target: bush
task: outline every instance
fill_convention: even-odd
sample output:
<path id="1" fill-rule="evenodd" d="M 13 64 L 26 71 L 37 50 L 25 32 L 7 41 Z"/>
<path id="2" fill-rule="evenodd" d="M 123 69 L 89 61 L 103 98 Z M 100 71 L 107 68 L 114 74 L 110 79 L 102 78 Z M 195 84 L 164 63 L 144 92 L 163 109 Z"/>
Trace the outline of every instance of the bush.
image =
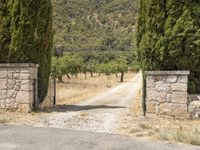
<path id="1" fill-rule="evenodd" d="M 191 74 L 189 77 L 189 93 L 200 93 L 200 88 L 199 84 L 200 80 L 200 67 L 199 63 L 200 55 L 200 1 L 190 0 L 181 2 L 177 1 L 169 0 L 170 1 L 162 0 L 158 2 L 150 0 L 140 0 L 139 15 L 138 14 L 137 37 L 138 59 L 143 70 L 190 70 Z"/>

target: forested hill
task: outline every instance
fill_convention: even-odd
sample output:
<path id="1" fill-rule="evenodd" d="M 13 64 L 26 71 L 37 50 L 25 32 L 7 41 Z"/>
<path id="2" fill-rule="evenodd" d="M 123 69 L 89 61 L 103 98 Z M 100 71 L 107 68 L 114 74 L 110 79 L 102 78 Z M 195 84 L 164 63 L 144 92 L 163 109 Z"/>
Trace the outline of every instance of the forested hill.
<path id="1" fill-rule="evenodd" d="M 53 0 L 53 6 L 54 10 L 53 14 L 54 18 L 54 48 L 57 52 L 66 51 L 72 51 L 76 50 L 80 51 L 91 50 L 118 50 L 122 51 L 131 49 L 132 37 L 135 23 L 136 5 L 136 0 Z"/>

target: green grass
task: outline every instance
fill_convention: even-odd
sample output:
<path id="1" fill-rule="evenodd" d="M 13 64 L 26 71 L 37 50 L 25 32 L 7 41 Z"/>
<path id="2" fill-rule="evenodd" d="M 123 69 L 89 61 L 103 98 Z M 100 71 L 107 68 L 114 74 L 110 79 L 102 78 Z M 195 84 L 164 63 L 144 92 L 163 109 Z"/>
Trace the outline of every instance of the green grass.
<path id="1" fill-rule="evenodd" d="M 11 120 L 11 118 L 7 116 L 0 116 L 0 123 L 3 124 L 9 123 Z"/>

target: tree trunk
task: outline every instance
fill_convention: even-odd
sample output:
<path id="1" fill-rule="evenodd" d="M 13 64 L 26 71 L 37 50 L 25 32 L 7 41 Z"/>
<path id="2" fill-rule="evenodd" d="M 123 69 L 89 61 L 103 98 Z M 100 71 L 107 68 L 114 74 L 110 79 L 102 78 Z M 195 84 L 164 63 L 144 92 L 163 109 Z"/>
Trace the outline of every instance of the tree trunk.
<path id="1" fill-rule="evenodd" d="M 118 78 L 118 74 L 117 73 L 115 74 L 116 78 Z"/>
<path id="2" fill-rule="evenodd" d="M 91 77 L 95 77 L 93 75 L 93 72 L 89 72 L 91 73 Z"/>
<path id="3" fill-rule="evenodd" d="M 58 78 L 58 82 L 60 83 L 64 83 L 63 82 L 62 76 L 59 76 Z"/>
<path id="4" fill-rule="evenodd" d="M 120 82 L 124 82 L 124 73 L 121 73 L 121 75 Z"/>
<path id="5" fill-rule="evenodd" d="M 78 74 L 76 72 L 75 76 L 76 80 L 78 78 Z"/>
<path id="6" fill-rule="evenodd" d="M 72 79 L 71 78 L 68 74 L 66 75 L 68 79 Z"/>

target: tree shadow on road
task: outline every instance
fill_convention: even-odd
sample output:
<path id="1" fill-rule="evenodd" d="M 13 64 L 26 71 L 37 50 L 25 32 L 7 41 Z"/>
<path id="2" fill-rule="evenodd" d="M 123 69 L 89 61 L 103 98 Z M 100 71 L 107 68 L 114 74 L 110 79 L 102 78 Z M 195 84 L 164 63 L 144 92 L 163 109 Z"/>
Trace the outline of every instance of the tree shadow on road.
<path id="1" fill-rule="evenodd" d="M 57 105 L 53 107 L 52 110 L 54 112 L 61 112 L 76 111 L 90 110 L 97 109 L 115 109 L 126 108 L 124 107 L 115 106 L 101 105 Z"/>

